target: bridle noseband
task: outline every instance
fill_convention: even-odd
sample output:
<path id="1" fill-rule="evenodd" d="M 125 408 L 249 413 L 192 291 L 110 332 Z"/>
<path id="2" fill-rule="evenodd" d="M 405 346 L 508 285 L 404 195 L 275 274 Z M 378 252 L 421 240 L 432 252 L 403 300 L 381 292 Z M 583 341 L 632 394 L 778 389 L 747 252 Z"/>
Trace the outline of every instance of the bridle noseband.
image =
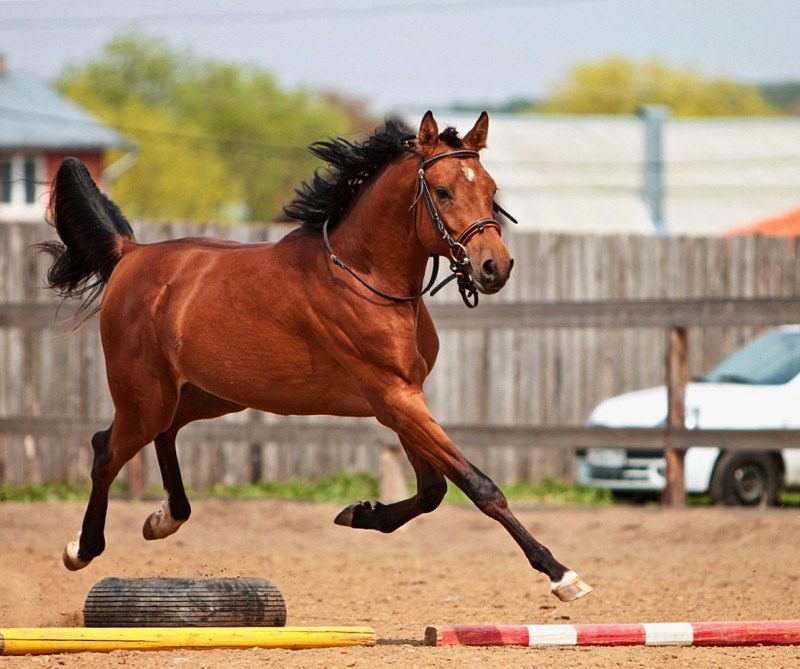
<path id="1" fill-rule="evenodd" d="M 392 295 L 379 290 L 368 283 L 341 260 L 332 250 L 327 232 L 328 220 L 324 222 L 322 230 L 325 248 L 332 262 L 349 273 L 363 285 L 374 293 L 386 299 L 398 302 L 414 301 L 429 292 L 432 297 L 447 284 L 455 279 L 463 301 L 469 309 L 476 307 L 479 299 L 479 293 L 469 270 L 470 262 L 466 245 L 475 235 L 480 234 L 487 228 L 495 228 L 500 235 L 503 229 L 494 218 L 482 218 L 468 226 L 455 240 L 447 229 L 437 209 L 425 177 L 425 171 L 431 164 L 446 158 L 479 157 L 479 152 L 468 149 L 455 149 L 434 156 L 420 162 L 418 171 L 419 191 L 409 210 L 415 211 L 420 199 L 424 201 L 435 229 L 448 247 L 451 275 L 444 279 L 434 288 L 439 266 L 439 256 L 431 253 L 434 262 L 432 274 L 424 289 L 416 295 L 405 297 Z M 495 202 L 492 209 L 515 223 L 518 221 Z"/>

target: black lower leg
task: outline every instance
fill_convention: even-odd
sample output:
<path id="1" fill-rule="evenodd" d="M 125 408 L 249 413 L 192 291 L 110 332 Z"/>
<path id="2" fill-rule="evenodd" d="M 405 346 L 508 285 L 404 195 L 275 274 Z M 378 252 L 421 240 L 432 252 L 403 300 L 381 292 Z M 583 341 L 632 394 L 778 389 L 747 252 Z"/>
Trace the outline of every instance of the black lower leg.
<path id="1" fill-rule="evenodd" d="M 483 513 L 501 523 L 520 547 L 533 568 L 545 574 L 554 582 L 560 581 L 569 570 L 554 558 L 551 551 L 537 541 L 533 537 L 510 510 L 504 494 L 492 480 L 468 462 L 466 473 L 453 476 L 452 479 Z"/>
<path id="2" fill-rule="evenodd" d="M 339 514 L 335 520 L 336 523 L 359 529 L 372 529 L 387 533 L 392 532 L 419 515 L 432 511 L 440 505 L 446 491 L 446 482 L 443 476 L 428 463 L 409 456 L 417 476 L 417 493 L 414 497 L 387 505 L 378 502 L 373 505 L 368 502 L 359 502 L 348 507 Z"/>
<path id="3" fill-rule="evenodd" d="M 105 547 L 104 530 L 108 501 L 108 492 L 110 485 L 108 478 L 108 444 L 111 428 L 94 434 L 91 441 L 94 453 L 94 458 L 91 473 L 92 489 L 82 525 L 78 554 L 80 560 L 87 562 L 101 554 Z"/>
<path id="4" fill-rule="evenodd" d="M 170 513 L 175 520 L 186 521 L 190 517 L 191 507 L 186 494 L 177 457 L 175 442 L 177 430 L 158 434 L 154 441 L 163 483 L 167 496 Z"/>

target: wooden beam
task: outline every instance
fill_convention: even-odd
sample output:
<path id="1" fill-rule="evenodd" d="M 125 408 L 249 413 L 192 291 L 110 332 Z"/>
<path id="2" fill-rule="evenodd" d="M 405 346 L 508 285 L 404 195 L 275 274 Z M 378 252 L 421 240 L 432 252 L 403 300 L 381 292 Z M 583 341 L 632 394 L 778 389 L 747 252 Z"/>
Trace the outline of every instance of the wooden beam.
<path id="1" fill-rule="evenodd" d="M 619 328 L 710 326 L 718 327 L 737 326 L 761 326 L 800 323 L 800 298 L 705 298 L 699 299 L 574 301 L 555 302 L 503 303 L 482 304 L 474 311 L 465 310 L 462 304 L 428 304 L 437 327 L 453 329 L 489 327 L 494 328 Z"/>
<path id="2" fill-rule="evenodd" d="M 696 446 L 717 447 L 724 450 L 773 451 L 789 448 L 800 448 L 800 430 L 790 429 L 755 430 L 698 430 L 654 428 L 555 427 L 453 424 L 443 426 L 455 443 L 462 447 L 486 448 L 500 446 L 521 449 L 540 447 L 560 449 L 582 449 L 594 447 L 613 447 L 660 450 Z M 392 433 L 372 420 L 309 422 L 289 419 L 274 423 L 236 423 L 219 420 L 198 422 L 186 427 L 179 437 L 250 443 L 272 441 L 286 441 L 329 445 L 363 443 L 385 444 L 392 439 Z M 108 427 L 110 420 L 81 417 L 0 416 L 0 436 L 7 437 L 33 436 L 88 441 L 94 432 Z"/>
<path id="3" fill-rule="evenodd" d="M 380 500 L 384 503 L 398 502 L 409 497 L 408 485 L 405 478 L 404 465 L 406 459 L 399 444 L 382 444 L 381 456 Z"/>
<path id="4" fill-rule="evenodd" d="M 683 327 L 674 327 L 669 329 L 669 334 L 666 364 L 666 373 L 668 401 L 668 411 L 666 425 L 669 432 L 683 430 L 685 426 L 685 397 L 688 380 L 688 351 L 687 330 Z M 684 507 L 686 503 L 686 496 L 684 476 L 685 448 L 667 447 L 665 451 L 666 469 L 666 484 L 662 496 L 662 504 L 672 507 Z"/>
<path id="5" fill-rule="evenodd" d="M 432 299 L 427 303 L 437 325 L 445 329 L 511 328 L 517 329 L 558 328 L 619 328 L 712 326 L 716 327 L 739 326 L 767 326 L 800 322 L 800 298 L 704 298 L 697 299 L 572 301 L 554 302 L 482 303 L 477 310 L 468 310 L 461 304 L 441 304 Z M 71 320 L 79 306 L 73 301 L 61 303 L 55 302 L 24 302 L 0 304 L 0 327 L 16 327 L 26 329 L 49 327 L 71 328 L 74 324 Z"/>

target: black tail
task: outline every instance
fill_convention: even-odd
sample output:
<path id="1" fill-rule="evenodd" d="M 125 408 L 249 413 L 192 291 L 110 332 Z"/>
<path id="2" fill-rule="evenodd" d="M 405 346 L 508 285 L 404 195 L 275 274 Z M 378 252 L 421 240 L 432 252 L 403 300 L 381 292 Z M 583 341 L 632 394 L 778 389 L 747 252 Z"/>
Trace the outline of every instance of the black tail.
<path id="1" fill-rule="evenodd" d="M 47 287 L 56 291 L 64 298 L 71 297 L 85 300 L 81 312 L 92 304 L 99 296 L 120 258 L 120 238 L 134 239 L 133 230 L 117 206 L 99 190 L 83 163 L 74 158 L 66 158 L 60 165 L 52 186 L 50 205 L 50 222 L 56 229 L 61 241 L 50 241 L 39 244 L 37 248 L 50 254 L 53 258 L 46 280 Z"/>

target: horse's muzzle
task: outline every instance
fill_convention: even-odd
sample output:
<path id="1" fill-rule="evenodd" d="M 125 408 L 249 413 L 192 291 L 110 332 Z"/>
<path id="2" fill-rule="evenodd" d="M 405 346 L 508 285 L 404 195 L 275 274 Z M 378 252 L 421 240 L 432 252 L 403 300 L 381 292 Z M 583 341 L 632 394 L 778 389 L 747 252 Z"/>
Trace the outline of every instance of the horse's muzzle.
<path id="1" fill-rule="evenodd" d="M 483 256 L 478 259 L 473 259 L 471 263 L 473 281 L 480 292 L 486 294 L 493 294 L 502 289 L 507 282 L 514 263 L 513 258 L 509 256 L 499 259 L 494 256 L 484 257 Z"/>

